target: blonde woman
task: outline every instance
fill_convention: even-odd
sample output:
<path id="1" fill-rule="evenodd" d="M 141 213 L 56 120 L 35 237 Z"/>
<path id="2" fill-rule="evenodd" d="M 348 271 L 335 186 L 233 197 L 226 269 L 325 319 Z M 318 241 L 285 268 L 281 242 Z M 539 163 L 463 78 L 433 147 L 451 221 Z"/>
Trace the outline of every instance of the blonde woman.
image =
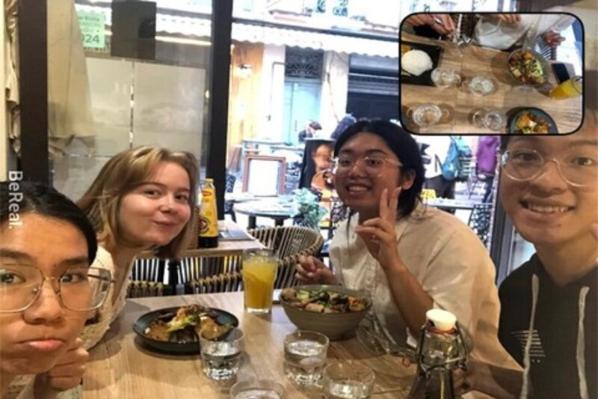
<path id="1" fill-rule="evenodd" d="M 111 271 L 114 281 L 108 298 L 92 320 L 88 321 L 82 336 L 86 348 L 94 347 L 124 307 L 129 277 L 135 257 L 142 251 L 153 250 L 158 257 L 167 258 L 176 257 L 188 244 L 194 220 L 195 190 L 198 172 L 195 156 L 186 152 L 174 152 L 158 147 L 145 146 L 120 152 L 108 161 L 78 204 L 91 221 L 97 234 L 99 245 L 94 265 Z"/>

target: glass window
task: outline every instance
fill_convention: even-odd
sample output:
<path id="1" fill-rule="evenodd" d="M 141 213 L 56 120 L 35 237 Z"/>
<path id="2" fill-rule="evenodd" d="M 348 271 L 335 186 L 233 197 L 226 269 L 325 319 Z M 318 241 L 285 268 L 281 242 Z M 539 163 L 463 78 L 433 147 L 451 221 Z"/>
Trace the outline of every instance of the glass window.
<path id="1" fill-rule="evenodd" d="M 145 2 L 89 1 L 51 0 L 48 4 L 48 75 L 49 123 L 52 179 L 55 187 L 74 199 L 78 199 L 88 187 L 106 161 L 116 153 L 129 148 L 146 144 L 160 145 L 175 150 L 185 150 L 195 153 L 203 169 L 208 144 L 207 121 L 210 48 L 211 1 L 176 0 Z"/>

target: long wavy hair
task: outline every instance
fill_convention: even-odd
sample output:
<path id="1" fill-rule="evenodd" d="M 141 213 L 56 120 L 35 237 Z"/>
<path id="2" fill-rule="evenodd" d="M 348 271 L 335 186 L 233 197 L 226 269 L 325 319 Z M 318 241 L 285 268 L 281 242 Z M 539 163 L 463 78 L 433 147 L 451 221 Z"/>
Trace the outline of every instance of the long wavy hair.
<path id="1" fill-rule="evenodd" d="M 196 221 L 196 212 L 194 212 L 196 201 L 195 191 L 198 177 L 198 171 L 197 160 L 193 154 L 186 152 L 176 152 L 154 146 L 143 146 L 123 151 L 115 155 L 105 164 L 92 184 L 87 191 L 77 203 L 90 220 L 98 236 L 98 241 L 109 241 L 115 244 L 121 243 L 125 240 L 122 235 L 121 223 L 118 219 L 118 212 L 123 197 L 137 187 L 147 181 L 158 165 L 163 162 L 174 163 L 182 167 L 187 173 L 189 178 L 191 194 L 188 201 L 191 212 L 191 217 L 181 232 L 169 243 L 156 249 L 156 255 L 165 258 L 177 257 L 188 244 Z"/>

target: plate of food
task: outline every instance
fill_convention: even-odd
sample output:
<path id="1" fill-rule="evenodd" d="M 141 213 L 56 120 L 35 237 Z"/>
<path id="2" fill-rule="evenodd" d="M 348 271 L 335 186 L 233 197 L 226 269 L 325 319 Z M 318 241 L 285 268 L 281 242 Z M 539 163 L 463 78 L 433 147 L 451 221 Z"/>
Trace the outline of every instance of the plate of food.
<path id="1" fill-rule="evenodd" d="M 550 115 L 538 108 L 519 108 L 510 111 L 509 134 L 557 134 L 558 130 L 556 124 Z"/>
<path id="2" fill-rule="evenodd" d="M 431 77 L 432 72 L 438 65 L 442 48 L 438 46 L 424 44 L 411 42 L 401 42 L 400 45 L 401 56 L 400 61 L 401 79 L 401 83 L 434 86 L 434 83 Z"/>
<path id="3" fill-rule="evenodd" d="M 149 312 L 143 315 L 135 322 L 133 329 L 138 336 L 142 344 L 149 349 L 158 352 L 176 355 L 185 355 L 196 354 L 200 352 L 199 335 L 215 340 L 222 339 L 234 328 L 238 326 L 238 319 L 232 314 L 223 310 L 203 306 L 198 304 L 184 306 L 165 308 Z"/>
<path id="4" fill-rule="evenodd" d="M 511 52 L 508 58 L 508 68 L 514 78 L 526 85 L 536 86 L 545 84 L 548 80 L 548 75 L 549 71 L 548 64 L 542 55 L 528 48 L 522 48 Z"/>

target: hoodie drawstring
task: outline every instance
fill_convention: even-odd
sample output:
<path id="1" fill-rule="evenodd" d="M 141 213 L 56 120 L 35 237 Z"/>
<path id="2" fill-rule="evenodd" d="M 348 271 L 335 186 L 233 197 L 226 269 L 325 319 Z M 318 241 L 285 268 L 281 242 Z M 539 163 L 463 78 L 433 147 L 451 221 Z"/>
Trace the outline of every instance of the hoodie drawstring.
<path id="1" fill-rule="evenodd" d="M 580 395 L 581 399 L 589 399 L 589 394 L 586 377 L 585 356 L 585 334 L 584 323 L 585 315 L 586 297 L 589 291 L 589 287 L 585 286 L 581 288 L 579 295 L 578 307 L 579 311 L 578 320 L 578 332 L 577 336 L 576 359 L 579 382 Z"/>
<path id="2" fill-rule="evenodd" d="M 539 279 L 534 273 L 532 276 L 532 306 L 530 318 L 530 322 L 524 352 L 524 360 L 523 358 L 524 368 L 523 381 L 520 399 L 528 399 L 529 383 L 529 376 L 531 363 L 530 360 L 530 353 L 531 349 L 535 318 L 537 303 L 539 292 Z"/>

